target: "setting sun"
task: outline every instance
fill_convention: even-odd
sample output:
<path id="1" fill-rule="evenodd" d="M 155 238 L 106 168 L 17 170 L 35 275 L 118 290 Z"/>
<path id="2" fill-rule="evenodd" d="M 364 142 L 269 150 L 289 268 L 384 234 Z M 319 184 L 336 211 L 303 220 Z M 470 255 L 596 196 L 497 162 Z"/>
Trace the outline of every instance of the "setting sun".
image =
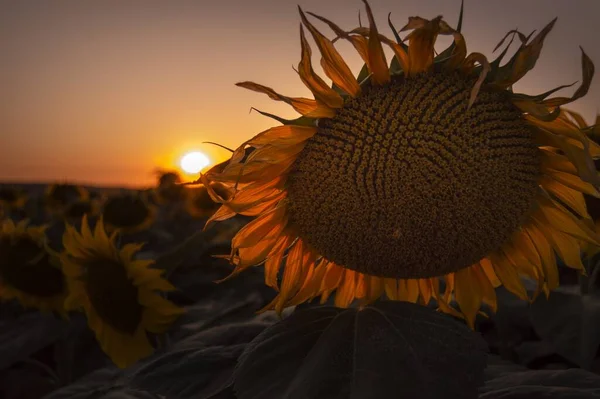
<path id="1" fill-rule="evenodd" d="M 195 151 L 188 153 L 181 158 L 180 165 L 183 171 L 187 173 L 194 174 L 200 172 L 204 168 L 210 164 L 209 158 L 202 152 Z"/>

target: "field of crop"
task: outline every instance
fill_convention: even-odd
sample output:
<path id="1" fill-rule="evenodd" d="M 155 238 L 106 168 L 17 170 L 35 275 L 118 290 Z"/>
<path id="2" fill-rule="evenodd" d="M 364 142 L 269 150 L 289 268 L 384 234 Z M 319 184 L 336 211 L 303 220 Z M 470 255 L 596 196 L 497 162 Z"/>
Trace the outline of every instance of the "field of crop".
<path id="1" fill-rule="evenodd" d="M 401 364 L 409 360 L 423 365 L 437 356 L 438 343 L 433 340 L 425 351 L 410 354 L 407 349 L 390 347 L 396 361 L 371 355 L 369 349 L 373 344 L 373 327 L 355 314 L 355 328 L 344 328 L 342 319 L 357 309 L 353 306 L 346 311 L 313 303 L 285 309 L 281 319 L 273 312 L 255 313 L 273 299 L 275 292 L 264 284 L 262 266 L 252 268 L 233 278 L 216 284 L 233 270 L 228 261 L 220 257 L 229 253 L 231 237 L 247 222 L 240 216 L 202 232 L 205 220 L 216 207 L 205 201 L 205 214 L 193 216 L 186 204 L 194 189 L 187 189 L 159 200 L 160 189 L 147 190 L 147 204 L 157 206 L 152 221 L 138 232 L 119 233 L 118 244 L 146 243 L 137 254 L 137 259 L 152 259 L 176 289 L 164 297 L 185 311 L 153 343 L 155 353 L 118 368 L 101 346 L 83 311 L 69 311 L 66 316 L 23 307 L 18 300 L 4 300 L 0 306 L 0 396 L 4 399 L 93 399 L 166 398 L 171 399 L 296 398 L 290 389 L 304 378 L 316 378 L 314 373 L 360 385 L 369 380 L 351 364 L 325 350 L 323 345 L 336 346 L 324 332 L 339 329 L 353 331 L 354 354 L 383 374 L 394 372 L 401 374 Z M 600 397 L 600 359 L 597 355 L 600 341 L 600 305 L 591 279 L 581 280 L 571 269 L 561 268 L 563 285 L 547 299 L 542 296 L 532 304 L 516 299 L 502 288 L 497 289 L 499 312 L 477 317 L 475 331 L 488 345 L 487 368 L 480 376 L 484 381 L 479 398 L 548 398 L 552 397 L 585 398 Z M 82 201 L 70 186 L 60 186 L 60 190 L 74 193 L 59 206 L 49 207 L 50 195 L 45 186 L 6 186 L 2 187 L 5 217 L 18 221 L 28 217 L 33 225 L 47 224 L 48 245 L 58 252 L 64 250 L 62 240 L 66 224 L 82 225 L 64 218 L 70 205 Z M 140 195 L 134 191 L 85 188 L 84 201 L 97 200 L 99 206 L 86 217 L 93 221 L 107 212 L 109 200 L 124 195 Z M 466 335 L 463 323 L 438 313 L 439 323 L 447 324 L 448 342 L 464 348 L 451 357 L 465 356 L 463 362 L 477 362 L 478 356 L 466 356 L 478 351 L 467 342 L 459 345 L 450 332 Z M 406 315 L 407 310 L 418 316 L 412 306 L 428 311 L 426 307 L 403 303 L 407 309 L 384 302 L 374 305 L 379 313 Z M 22 259 L 11 253 L 11 248 L 2 245 L 1 269 L 6 277 L 6 267 L 25 267 L 15 263 Z M 443 381 L 454 373 L 439 373 L 432 369 L 414 374 L 416 385 L 428 376 Z M 274 350 L 265 347 L 265 333 L 276 334 L 279 340 Z M 309 358 L 318 358 L 329 369 L 319 371 L 307 364 Z M 324 321 L 330 325 L 303 332 L 294 328 Z M 9 199 L 22 194 L 26 201 L 11 209 Z M 460 371 L 467 366 L 458 362 L 451 367 Z M 298 324 L 298 320 L 308 317 L 313 322 Z M 310 311 L 321 314 L 316 320 Z M 419 340 L 415 335 L 406 340 Z M 456 373 L 458 381 L 465 377 Z"/>

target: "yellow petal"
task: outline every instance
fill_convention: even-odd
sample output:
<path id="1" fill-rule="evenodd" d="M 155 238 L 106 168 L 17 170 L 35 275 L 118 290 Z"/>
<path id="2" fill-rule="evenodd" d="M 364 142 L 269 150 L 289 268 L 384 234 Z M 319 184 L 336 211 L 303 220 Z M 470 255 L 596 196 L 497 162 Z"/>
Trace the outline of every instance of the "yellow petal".
<path id="1" fill-rule="evenodd" d="M 296 294 L 305 277 L 306 270 L 310 264 L 314 262 L 315 255 L 310 251 L 306 247 L 302 240 L 298 240 L 295 245 L 291 248 L 287 257 L 282 279 L 281 289 L 279 295 L 279 300 L 274 309 L 280 314 L 285 306 L 287 305 L 287 301 Z"/>
<path id="2" fill-rule="evenodd" d="M 346 269 L 344 272 L 344 276 L 340 286 L 336 292 L 335 301 L 335 306 L 343 308 L 347 308 L 355 297 L 355 293 L 357 278 L 358 273 L 352 270 Z"/>
<path id="3" fill-rule="evenodd" d="M 461 311 L 465 316 L 467 322 L 470 327 L 474 329 L 474 324 L 475 318 L 481 306 L 481 297 L 480 288 L 476 276 L 474 276 L 470 267 L 466 267 L 454 273 L 455 277 L 455 297 Z"/>
<path id="4" fill-rule="evenodd" d="M 370 30 L 368 44 L 368 68 L 373 75 L 371 80 L 377 85 L 384 85 L 390 81 L 390 74 L 387 61 L 380 41 L 378 35 L 378 31 L 376 25 L 370 6 L 366 0 L 363 1 L 365 5 L 369 21 Z"/>
<path id="5" fill-rule="evenodd" d="M 282 101 L 290 105 L 299 113 L 304 116 L 314 118 L 330 118 L 334 116 L 335 112 L 324 104 L 312 99 L 286 97 L 276 92 L 271 88 L 251 82 L 246 81 L 238 83 L 236 85 L 244 88 L 266 94 L 272 99 L 278 101 Z"/>
<path id="6" fill-rule="evenodd" d="M 543 176 L 540 180 L 540 184 L 543 189 L 566 204 L 582 218 L 589 218 L 583 194 L 579 191 L 570 188 L 547 176 Z"/>
<path id="7" fill-rule="evenodd" d="M 277 290 L 279 290 L 277 278 L 284 254 L 288 247 L 293 243 L 294 239 L 292 236 L 287 235 L 283 235 L 276 242 L 268 256 L 265 263 L 265 284 Z"/>
<path id="8" fill-rule="evenodd" d="M 539 209 L 544 215 L 549 224 L 557 230 L 581 240 L 596 245 L 600 245 L 600 237 L 584 223 L 575 217 L 566 209 L 554 201 L 546 198 L 540 198 L 538 201 L 538 205 Z"/>
<path id="9" fill-rule="evenodd" d="M 300 25 L 301 51 L 301 60 L 298 66 L 299 77 L 306 86 L 312 92 L 316 99 L 327 105 L 329 108 L 341 108 L 343 104 L 343 99 L 338 93 L 327 85 L 319 76 L 315 74 L 312 66 L 311 59 L 312 53 L 309 45 L 306 39 L 302 25 Z M 331 73 L 331 67 L 329 72 Z"/>
<path id="10" fill-rule="evenodd" d="M 286 207 L 284 206 L 279 206 L 270 211 L 263 214 L 244 226 L 235 236 L 232 241 L 232 248 L 246 248 L 255 246 L 259 241 L 268 240 L 278 237 L 287 224 Z"/>
<path id="11" fill-rule="evenodd" d="M 440 30 L 440 22 L 442 17 L 439 16 L 430 21 L 419 17 L 409 17 L 409 22 L 400 31 L 415 29 L 404 39 L 409 41 L 408 52 L 409 63 L 407 71 L 408 76 L 414 76 L 417 74 L 428 71 L 432 67 L 434 59 L 434 46 Z"/>
<path id="12" fill-rule="evenodd" d="M 308 20 L 300 7 L 298 6 L 299 11 L 303 24 L 308 28 L 318 47 L 322 55 L 321 64 L 324 72 L 333 82 L 336 85 L 351 96 L 354 97 L 360 94 L 361 89 L 352 72 L 342 57 L 335 48 L 332 42 L 320 33 Z"/>
<path id="13" fill-rule="evenodd" d="M 476 62 L 481 63 L 482 69 L 478 79 L 471 90 L 469 99 L 468 108 L 472 106 L 476 99 L 478 93 L 487 75 L 491 68 L 489 63 L 487 59 L 483 54 L 479 53 L 471 53 L 464 61 L 463 65 L 471 66 Z"/>
<path id="14" fill-rule="evenodd" d="M 559 277 L 554 250 L 540 229 L 535 224 L 531 223 L 524 229 L 529 236 L 533 244 L 536 248 L 542 262 L 542 266 L 544 271 L 545 279 L 548 289 L 552 290 L 558 287 L 559 283 Z"/>
<path id="15" fill-rule="evenodd" d="M 527 293 L 518 273 L 514 267 L 506 258 L 504 254 L 499 253 L 495 254 L 492 254 L 489 258 L 494 268 L 494 271 L 506 289 L 521 299 L 526 301 L 528 298 Z"/>

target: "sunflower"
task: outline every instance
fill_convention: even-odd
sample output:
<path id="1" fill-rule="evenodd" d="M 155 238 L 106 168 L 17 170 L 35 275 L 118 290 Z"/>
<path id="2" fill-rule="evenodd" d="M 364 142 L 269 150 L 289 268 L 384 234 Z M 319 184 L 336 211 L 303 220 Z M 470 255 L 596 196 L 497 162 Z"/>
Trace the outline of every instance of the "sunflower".
<path id="1" fill-rule="evenodd" d="M 491 63 L 482 53 L 467 54 L 465 38 L 460 32 L 463 13 L 455 30 L 439 16 L 431 20 L 412 16 L 401 31 L 412 31 L 402 40 L 390 21 L 395 41 L 379 33 L 368 2 L 364 1 L 370 26 L 346 31 L 321 16 L 308 13 L 331 28 L 337 36 L 333 41 L 324 36 L 299 8 L 301 53 L 297 73 L 315 99 L 286 97 L 263 85 L 245 81 L 237 85 L 288 103 L 302 116 L 291 121 L 262 112 L 284 124 L 261 132 L 234 151 L 229 161 L 216 166 L 200 177 L 203 182 L 221 182 L 236 190 L 231 199 L 224 199 L 211 190 L 211 197 L 223 204 L 206 225 L 240 214 L 257 217 L 234 236 L 230 261 L 236 266 L 232 276 L 253 265 L 264 264 L 266 284 L 280 292 L 265 309 L 281 310 L 319 296 L 323 302 L 335 290 L 335 305 L 346 308 L 356 299 L 368 304 L 385 294 L 388 298 L 426 304 L 436 298 L 440 310 L 464 317 L 471 326 L 483 302 L 496 310 L 495 287 L 502 284 L 521 299 L 530 299 L 521 278 L 537 280 L 538 289 L 532 297 L 559 286 L 555 251 L 569 267 L 581 270 L 580 242 L 600 244 L 598 235 L 582 220 L 589 220 L 582 193 L 598 197 L 599 178 L 591 158 L 600 156 L 600 149 L 559 107 L 587 94 L 594 71 L 592 62 L 582 49 L 583 82 L 572 97 L 550 97 L 557 89 L 538 95 L 515 93 L 511 87 L 535 66 L 545 39 L 555 20 L 533 37 L 511 30 L 497 47 L 516 38 L 522 43 L 509 61 L 500 65 L 510 45 Z M 334 46 L 336 40 L 349 40 L 365 63 L 357 78 Z M 306 27 L 320 51 L 323 71 L 333 83 L 331 87 L 313 71 Z M 452 45 L 437 56 L 433 47 L 439 34 L 453 37 Z M 394 56 L 389 64 L 383 46 L 390 47 Z M 449 305 L 453 296 L 460 308 L 460 312 Z M 247 158 L 245 153 L 248 146 L 256 148 Z"/>
<path id="2" fill-rule="evenodd" d="M 103 350 L 118 367 L 124 368 L 149 355 L 154 351 L 146 333 L 164 333 L 183 311 L 154 291 L 168 292 L 175 289 L 169 282 L 161 277 L 162 270 L 148 268 L 154 262 L 150 260 L 134 260 L 135 255 L 143 245 L 129 244 L 118 250 L 114 243 L 115 234 L 108 238 L 101 218 L 96 224 L 92 234 L 87 217 L 83 216 L 81 234 L 71 226 L 67 226 L 63 239 L 64 252 L 60 255 L 70 292 L 64 304 L 67 309 L 83 309 L 87 315 L 89 327 L 93 330 Z"/>
<path id="3" fill-rule="evenodd" d="M 65 220 L 70 223 L 75 223 L 81 221 L 83 215 L 94 216 L 100 212 L 100 205 L 98 200 L 86 199 L 81 199 L 73 202 L 67 205 L 62 213 Z"/>
<path id="4" fill-rule="evenodd" d="M 19 209 L 26 205 L 27 200 L 27 196 L 25 192 L 14 187 L 0 186 L 0 208 L 4 208 L 8 210 Z"/>
<path id="5" fill-rule="evenodd" d="M 44 311 L 55 311 L 65 316 L 63 304 L 67 294 L 67 286 L 56 254 L 46 246 L 45 226 L 39 227 L 28 227 L 28 221 L 22 221 L 16 224 L 11 220 L 3 220 L 0 224 L 0 299 L 7 300 L 17 299 L 25 307 L 32 307 Z"/>
<path id="6" fill-rule="evenodd" d="M 181 185 L 181 176 L 175 172 L 164 172 L 159 172 L 157 188 L 156 186 L 155 191 L 156 198 L 159 204 L 163 204 L 174 203 L 185 200 L 187 197 L 188 191 L 185 186 Z"/>
<path id="7" fill-rule="evenodd" d="M 106 226 L 110 230 L 118 230 L 124 233 L 132 233 L 146 230 L 154 222 L 156 214 L 156 207 L 148 203 L 145 195 L 128 193 L 109 197 L 104 204 L 102 213 Z"/>
<path id="8" fill-rule="evenodd" d="M 73 202 L 88 199 L 89 195 L 88 191 L 83 187 L 67 183 L 56 183 L 48 186 L 44 197 L 47 209 L 52 214 L 61 214 L 67 206 Z"/>
<path id="9" fill-rule="evenodd" d="M 202 185 L 191 192 L 186 203 L 186 209 L 190 215 L 196 218 L 209 218 L 220 206 L 220 204 L 212 199 L 206 187 Z M 218 183 L 213 183 L 212 186 L 213 191 L 219 195 L 219 197 L 227 199 L 229 198 L 229 190 L 225 185 Z"/>

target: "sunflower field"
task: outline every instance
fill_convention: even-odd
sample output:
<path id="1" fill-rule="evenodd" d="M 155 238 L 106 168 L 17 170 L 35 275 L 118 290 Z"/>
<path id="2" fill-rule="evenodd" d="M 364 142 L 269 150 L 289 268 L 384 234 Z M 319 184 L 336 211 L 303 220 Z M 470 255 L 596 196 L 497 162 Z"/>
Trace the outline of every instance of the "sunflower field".
<path id="1" fill-rule="evenodd" d="M 396 398 L 447 399 L 600 398 L 600 114 L 592 124 L 567 106 L 588 93 L 595 71 L 593 60 L 581 49 L 582 80 L 540 94 L 514 92 L 513 85 L 534 69 L 556 20 L 529 35 L 513 29 L 498 43 L 496 57 L 467 51 L 467 39 L 461 33 L 463 11 L 454 27 L 441 18 L 410 17 L 400 30 L 391 21 L 377 22 L 367 1 L 363 0 L 365 24 L 346 31 L 327 18 L 300 9 L 299 60 L 295 72 L 314 98 L 289 97 L 259 83 L 244 81 L 236 84 L 289 105 L 300 115 L 291 121 L 261 110 L 275 125 L 231 150 L 231 157 L 186 183 L 176 172 L 161 171 L 154 187 L 136 190 L 83 187 L 63 180 L 49 185 L 0 185 L 0 399 L 363 399 Z M 356 77 L 335 44 L 347 40 L 365 63 Z M 313 47 L 316 51 L 329 84 L 313 70 Z M 434 47 L 439 35 L 452 38 L 450 46 L 439 53 Z M 574 85 L 571 97 L 556 93 Z"/>

